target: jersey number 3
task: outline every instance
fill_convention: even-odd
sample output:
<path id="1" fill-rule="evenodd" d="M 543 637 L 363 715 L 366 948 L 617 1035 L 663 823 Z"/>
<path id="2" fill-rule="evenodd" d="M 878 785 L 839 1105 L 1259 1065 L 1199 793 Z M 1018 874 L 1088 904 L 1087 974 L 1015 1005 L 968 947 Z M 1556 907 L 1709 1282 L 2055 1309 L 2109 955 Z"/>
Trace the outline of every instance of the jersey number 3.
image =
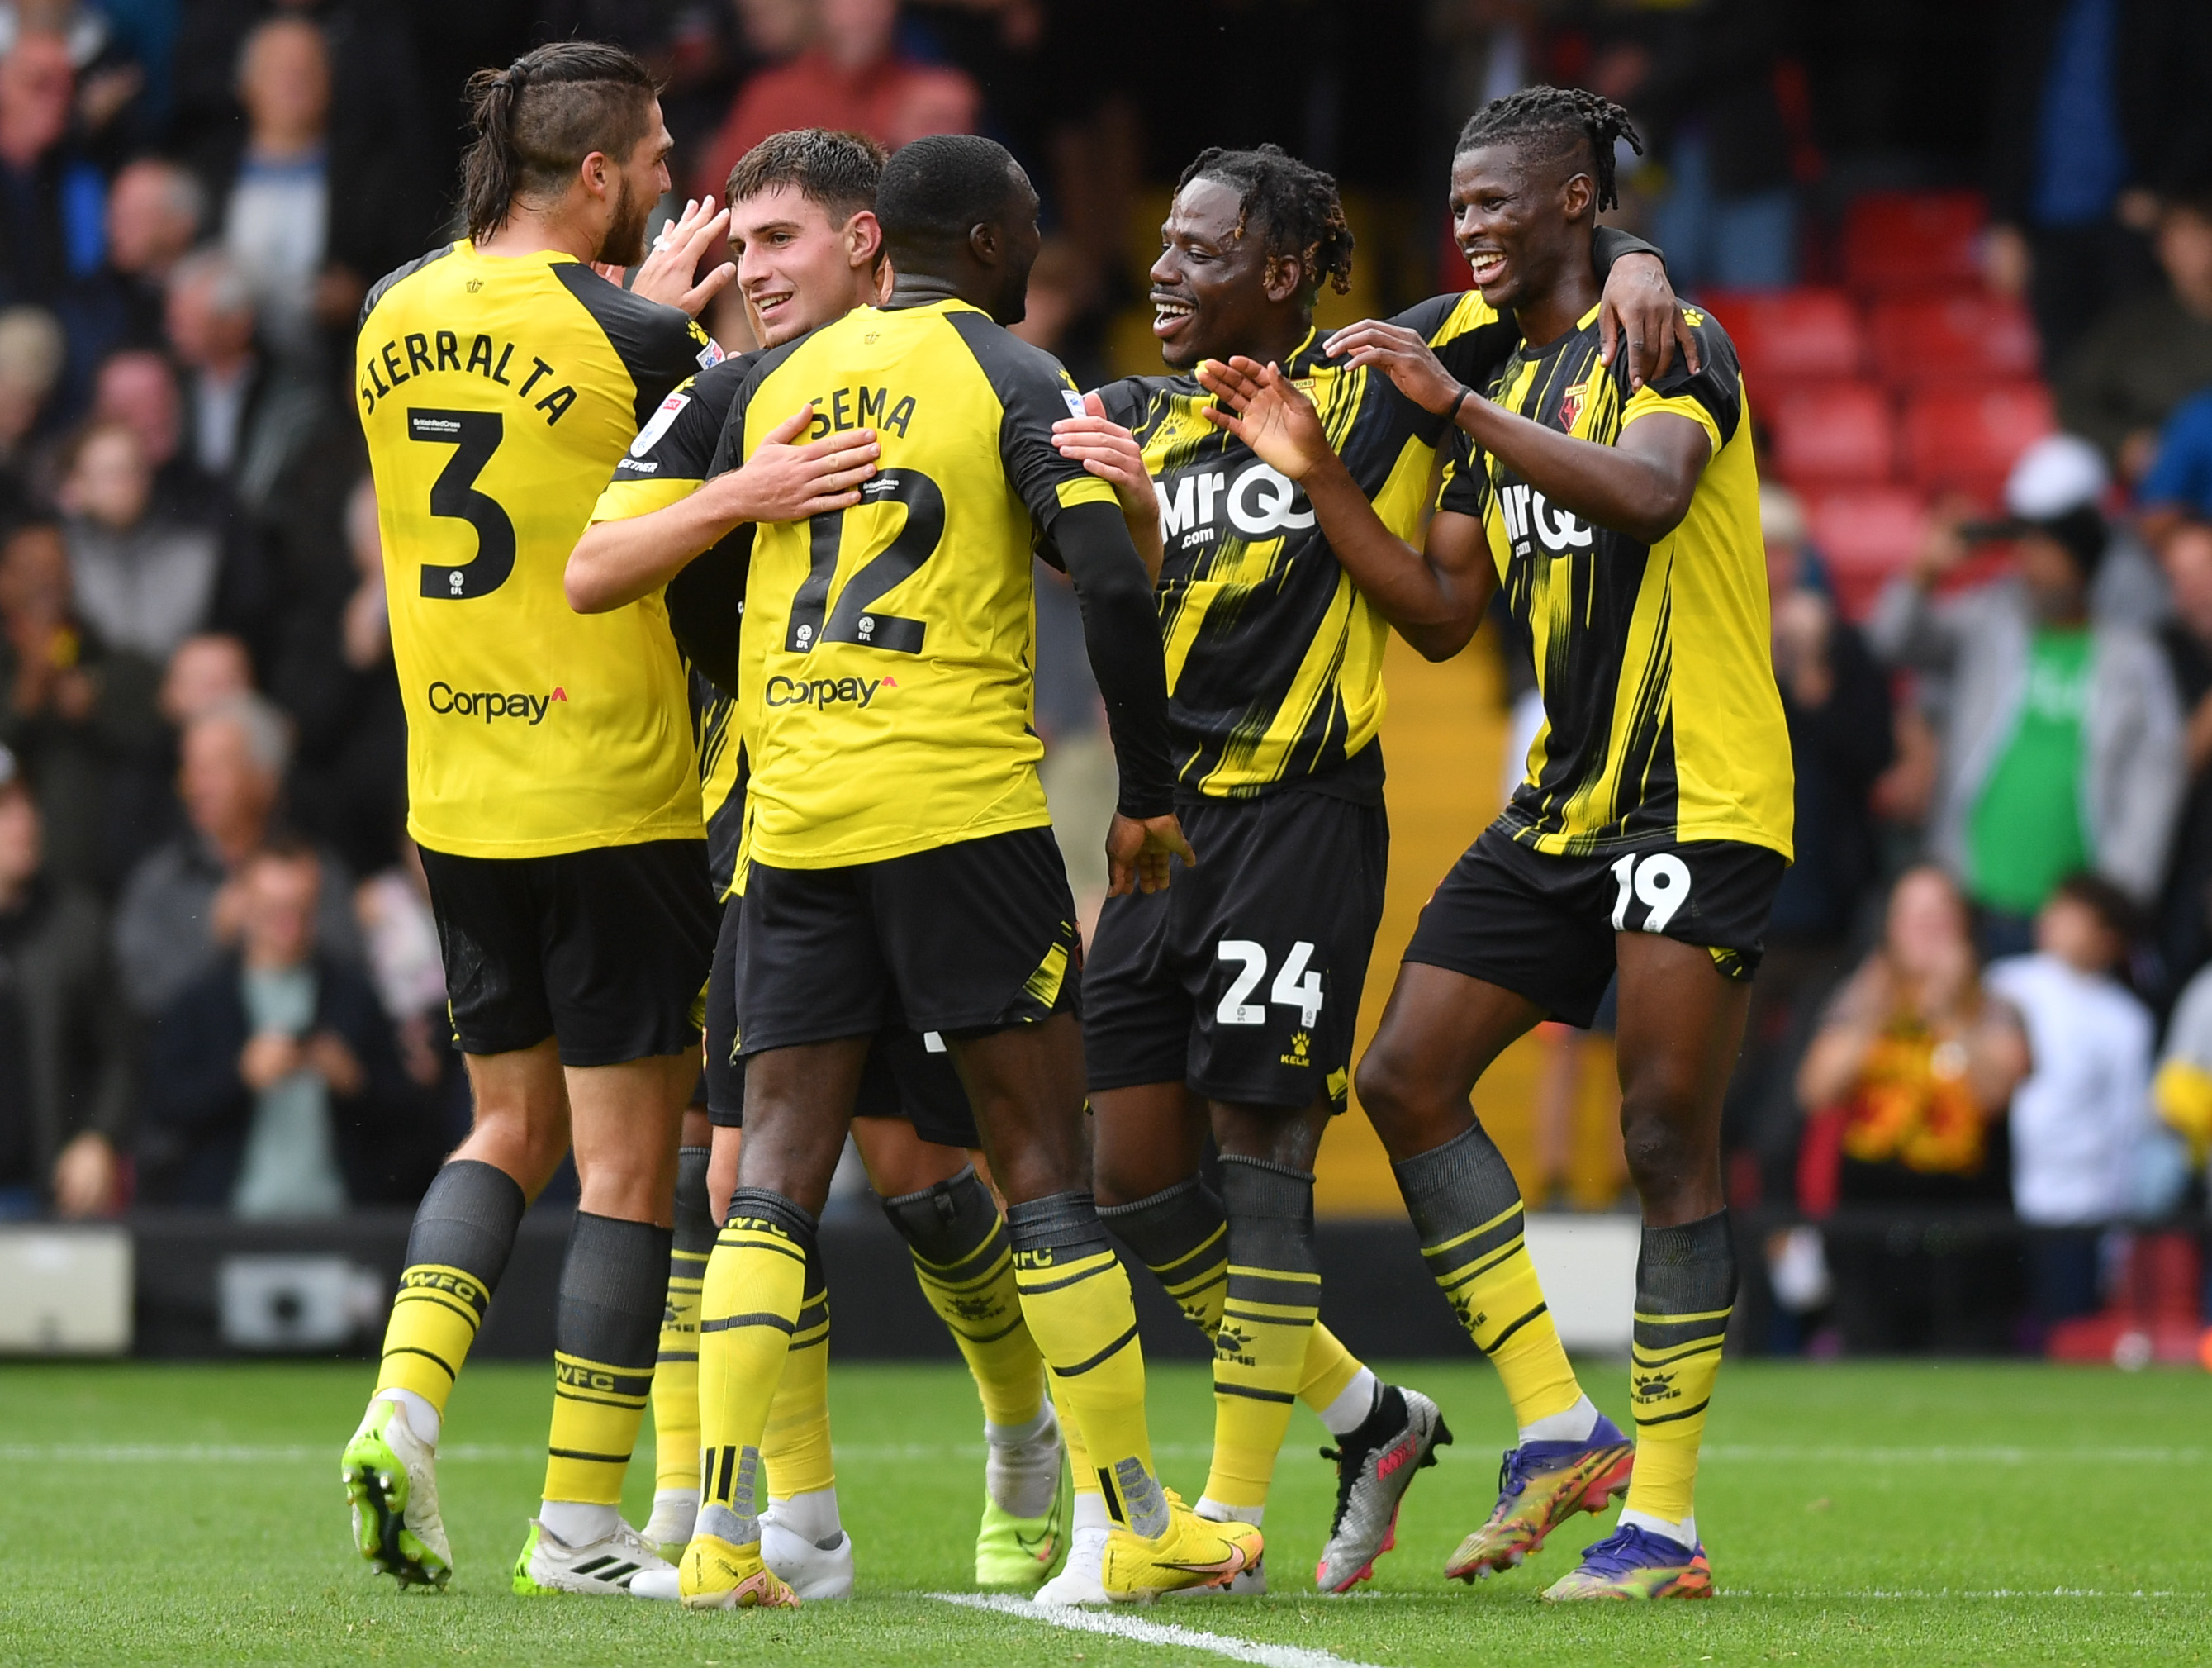
<path id="1" fill-rule="evenodd" d="M 874 610 L 875 600 L 911 576 L 935 551 L 944 533 L 945 507 L 941 490 L 931 478 L 908 467 L 878 474 L 861 488 L 864 503 L 896 502 L 905 508 L 904 523 L 890 544 L 848 579 L 831 611 L 827 605 L 842 547 L 846 511 L 833 511 L 809 518 L 810 567 L 794 597 L 787 631 L 786 651 L 804 654 L 823 642 L 854 643 L 912 654 L 921 652 L 926 623 Z"/>
<path id="2" fill-rule="evenodd" d="M 407 414 L 410 441 L 453 446 L 455 449 L 431 487 L 428 500 L 432 516 L 465 520 L 476 531 L 477 548 L 473 559 L 460 566 L 422 565 L 421 595 L 425 598 L 460 599 L 482 597 L 497 589 L 511 575 L 516 556 L 516 538 L 512 522 L 502 506 L 475 487 L 476 480 L 501 441 L 502 417 L 496 412 L 410 408 Z"/>

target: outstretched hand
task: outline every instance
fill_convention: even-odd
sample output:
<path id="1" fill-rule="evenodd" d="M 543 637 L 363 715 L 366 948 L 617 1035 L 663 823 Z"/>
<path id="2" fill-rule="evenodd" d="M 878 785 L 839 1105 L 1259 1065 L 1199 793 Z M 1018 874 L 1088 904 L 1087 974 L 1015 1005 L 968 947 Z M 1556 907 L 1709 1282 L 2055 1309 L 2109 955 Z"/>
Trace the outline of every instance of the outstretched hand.
<path id="1" fill-rule="evenodd" d="M 1333 452 L 1312 400 L 1275 366 L 1238 356 L 1226 362 L 1206 359 L 1198 366 L 1197 380 L 1223 405 L 1202 407 L 1206 419 L 1241 440 L 1257 457 L 1291 481 L 1300 480 Z"/>
<path id="2" fill-rule="evenodd" d="M 1374 367 L 1383 371 L 1407 399 L 1437 416 L 1454 415 L 1467 390 L 1443 365 L 1423 338 L 1413 330 L 1369 319 L 1335 332 L 1324 344 L 1324 350 L 1332 356 L 1344 356 L 1351 368 Z"/>
<path id="3" fill-rule="evenodd" d="M 1167 889 L 1170 878 L 1170 859 L 1179 857 L 1187 867 L 1196 867 L 1197 860 L 1173 814 L 1139 819 L 1115 813 L 1105 841 L 1109 873 L 1109 897 L 1123 896 L 1133 892 L 1150 893 Z"/>
<path id="4" fill-rule="evenodd" d="M 723 262 L 695 283 L 693 280 L 701 260 L 726 237 L 730 214 L 711 198 L 687 199 L 684 211 L 662 229 L 629 285 L 633 293 L 681 309 L 695 319 L 738 276 L 735 264 Z M 623 282 L 623 268 L 597 264 L 593 269 L 618 284 Z"/>

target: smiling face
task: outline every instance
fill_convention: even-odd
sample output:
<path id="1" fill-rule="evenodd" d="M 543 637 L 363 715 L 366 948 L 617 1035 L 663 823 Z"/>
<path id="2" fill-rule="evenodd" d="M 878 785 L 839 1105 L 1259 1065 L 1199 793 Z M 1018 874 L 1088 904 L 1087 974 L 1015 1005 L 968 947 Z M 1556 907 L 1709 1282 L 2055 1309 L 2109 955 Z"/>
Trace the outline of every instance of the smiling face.
<path id="1" fill-rule="evenodd" d="M 1507 142 L 1479 145 L 1457 154 L 1453 161 L 1449 200 L 1455 240 L 1468 263 L 1475 286 L 1492 307 L 1504 314 L 1547 291 L 1569 259 L 1588 260 L 1587 232 L 1594 196 L 1593 180 L 1571 162 L 1547 169 L 1532 165 L 1524 149 Z"/>
<path id="2" fill-rule="evenodd" d="M 738 282 L 756 338 L 763 348 L 778 345 L 829 322 L 875 297 L 874 270 L 881 240 L 874 214 L 864 210 L 834 225 L 831 212 L 794 184 L 783 184 L 735 202 L 731 206 L 731 243 L 738 265 Z"/>
<path id="3" fill-rule="evenodd" d="M 1186 369 L 1207 358 L 1226 359 L 1266 335 L 1269 315 L 1298 293 L 1305 276 L 1297 257 L 1270 256 L 1261 231 L 1247 221 L 1240 235 L 1241 192 L 1223 180 L 1194 178 L 1177 195 L 1162 229 L 1163 252 L 1151 271 L 1153 331 L 1168 366 Z"/>

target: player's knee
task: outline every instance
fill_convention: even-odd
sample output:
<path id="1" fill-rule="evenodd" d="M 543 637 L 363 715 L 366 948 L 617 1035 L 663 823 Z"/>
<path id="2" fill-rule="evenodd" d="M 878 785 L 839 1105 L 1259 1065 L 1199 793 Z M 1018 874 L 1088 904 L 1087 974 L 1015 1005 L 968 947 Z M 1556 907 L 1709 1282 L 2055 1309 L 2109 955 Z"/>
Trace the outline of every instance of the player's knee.
<path id="1" fill-rule="evenodd" d="M 1387 1148 L 1395 1154 L 1419 1149 L 1419 1135 L 1429 1119 L 1424 1103 L 1427 1099 L 1418 1075 L 1407 1057 L 1379 1040 L 1360 1061 L 1354 1073 L 1354 1083 L 1361 1105 Z"/>
<path id="2" fill-rule="evenodd" d="M 1672 1191 L 1697 1169 L 1698 1156 L 1693 1137 L 1692 1110 L 1675 1097 L 1662 1092 L 1648 1091 L 1625 1094 L 1620 1113 L 1624 1154 L 1632 1180 L 1646 1200 Z"/>

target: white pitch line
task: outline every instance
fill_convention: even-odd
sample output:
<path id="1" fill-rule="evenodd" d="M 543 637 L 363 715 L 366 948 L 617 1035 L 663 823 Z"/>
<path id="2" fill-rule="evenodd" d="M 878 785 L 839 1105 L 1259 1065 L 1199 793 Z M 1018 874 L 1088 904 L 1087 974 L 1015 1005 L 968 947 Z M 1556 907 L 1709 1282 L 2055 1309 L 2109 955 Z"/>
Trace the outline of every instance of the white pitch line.
<path id="1" fill-rule="evenodd" d="M 1270 1644 L 1147 1620 L 1120 1610 L 1099 1611 L 1075 1606 L 1044 1606 L 1008 1596 L 938 1592 L 927 1596 L 947 1604 L 1010 1616 L 1063 1629 L 1101 1635 L 1158 1646 L 1204 1651 L 1229 1659 L 1273 1668 L 1373 1668 L 1316 1648 Z"/>

